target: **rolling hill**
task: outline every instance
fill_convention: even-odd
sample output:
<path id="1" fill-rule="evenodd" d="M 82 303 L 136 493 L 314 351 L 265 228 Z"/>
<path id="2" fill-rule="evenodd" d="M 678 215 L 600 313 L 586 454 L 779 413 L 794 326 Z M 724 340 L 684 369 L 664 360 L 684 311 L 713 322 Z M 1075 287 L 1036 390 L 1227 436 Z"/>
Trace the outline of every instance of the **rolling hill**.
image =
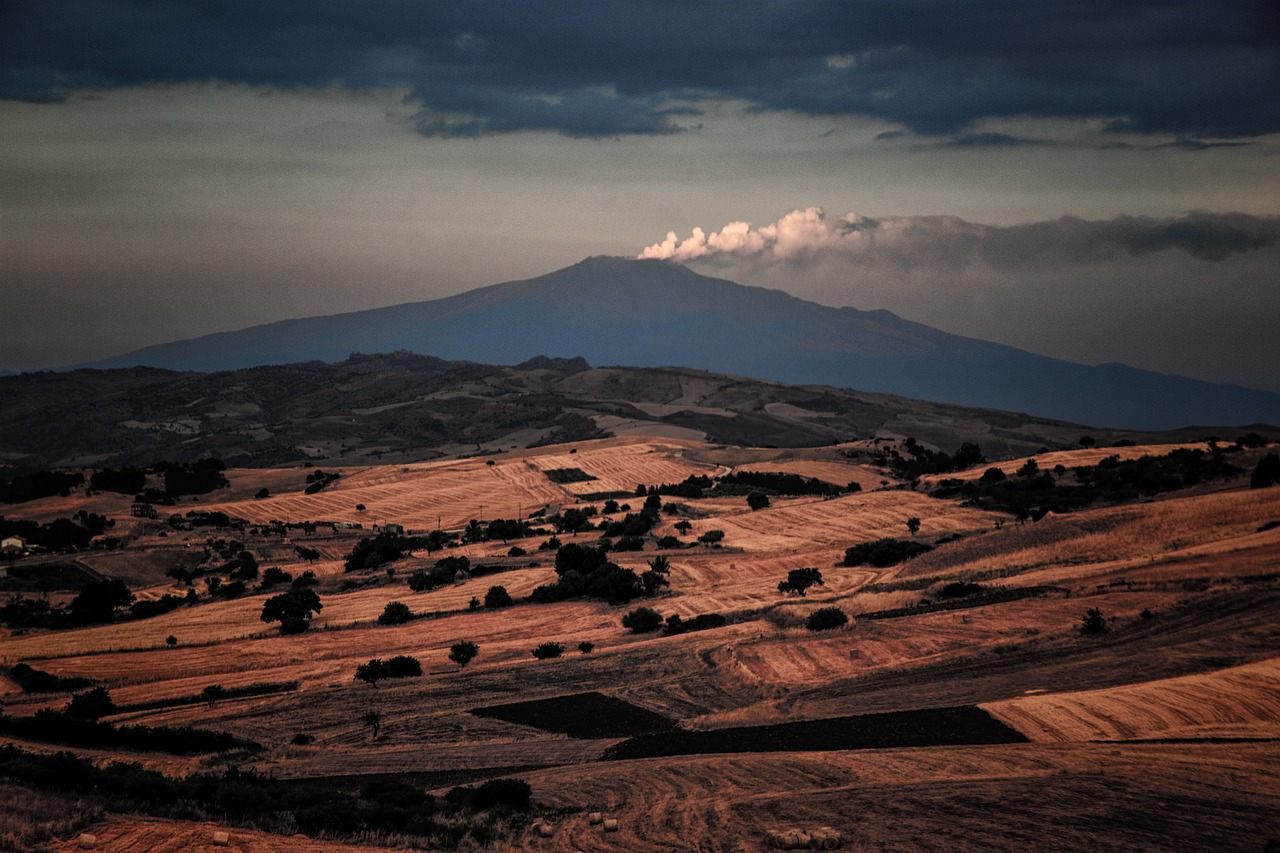
<path id="1" fill-rule="evenodd" d="M 99 368 L 147 366 L 176 370 L 212 371 L 311 361 L 337 362 L 356 352 L 383 353 L 404 350 L 450 359 L 515 365 L 537 355 L 582 356 L 595 365 L 680 366 L 790 383 L 827 385 L 955 404 L 1021 412 L 1079 423 L 1134 429 L 1163 429 L 1212 424 L 1280 423 L 1280 394 L 1150 372 L 1118 364 L 1087 366 L 1041 356 L 1006 346 L 946 333 L 887 312 L 827 307 L 772 290 L 706 277 L 668 262 L 596 257 L 536 278 L 493 285 L 446 298 L 337 315 L 296 319 L 144 348 L 85 366 Z"/>
<path id="2" fill-rule="evenodd" d="M 354 356 L 332 365 L 320 361 L 206 373 L 142 368 L 39 373 L 0 378 L 0 469 L 31 470 L 51 465 L 146 465 L 162 458 L 189 460 L 214 455 L 234 465 L 262 466 L 303 463 L 339 465 L 403 462 L 481 454 L 608 435 L 657 434 L 702 441 L 793 447 L 825 445 L 874 436 L 910 436 L 951 453 L 964 441 L 977 441 L 992 460 L 1051 447 L 1072 447 L 1086 432 L 1104 446 L 1122 438 L 1181 440 L 1203 438 L 1203 429 L 1155 436 L 1086 427 L 998 411 L 966 408 L 820 386 L 796 386 L 681 368 L 592 368 L 585 360 L 539 358 L 511 367 L 445 361 L 404 351 L 386 355 Z"/>

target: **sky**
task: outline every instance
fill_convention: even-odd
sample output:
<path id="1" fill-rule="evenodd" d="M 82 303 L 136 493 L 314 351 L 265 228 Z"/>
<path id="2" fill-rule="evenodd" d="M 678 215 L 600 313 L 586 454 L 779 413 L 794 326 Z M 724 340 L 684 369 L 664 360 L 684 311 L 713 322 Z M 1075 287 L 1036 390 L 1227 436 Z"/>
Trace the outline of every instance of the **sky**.
<path id="1" fill-rule="evenodd" d="M 1112 362 L 1280 392 L 1280 6 L 1270 0 L 1033 3 L 942 0 L 479 2 L 292 0 L 4 0 L 0 9 L 0 371 L 71 365 L 157 343 L 278 320 L 432 299 L 502 281 L 538 276 L 595 254 L 671 258 L 702 272 L 836 306 L 886 310 L 942 329 L 1087 364 Z"/>

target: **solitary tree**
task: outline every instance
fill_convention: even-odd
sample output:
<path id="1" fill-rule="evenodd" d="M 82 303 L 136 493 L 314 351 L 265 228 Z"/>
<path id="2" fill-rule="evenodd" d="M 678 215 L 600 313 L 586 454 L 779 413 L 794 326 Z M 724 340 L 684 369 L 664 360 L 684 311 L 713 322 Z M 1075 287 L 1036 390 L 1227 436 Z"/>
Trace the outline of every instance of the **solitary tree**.
<path id="1" fill-rule="evenodd" d="M 382 614 L 378 618 L 379 624 L 387 625 L 402 624 L 411 620 L 413 615 L 411 609 L 402 602 L 392 601 L 387 603 Z"/>
<path id="2" fill-rule="evenodd" d="M 806 622 L 807 630 L 814 631 L 831 630 L 845 625 L 848 621 L 847 615 L 837 607 L 832 606 L 816 610 L 809 615 Z"/>
<path id="3" fill-rule="evenodd" d="M 459 669 L 463 668 L 478 655 L 478 646 L 474 642 L 468 641 L 460 641 L 453 644 L 449 655 L 449 659 L 458 665 Z"/>
<path id="4" fill-rule="evenodd" d="M 770 507 L 770 501 L 769 496 L 761 492 L 752 492 L 747 497 L 747 504 L 752 511 Z"/>
<path id="5" fill-rule="evenodd" d="M 65 713 L 69 717 L 82 720 L 97 720 L 104 716 L 114 713 L 117 709 L 106 688 L 102 687 L 97 687 L 74 695 L 66 707 Z"/>
<path id="6" fill-rule="evenodd" d="M 377 739 L 379 733 L 381 722 L 381 716 L 377 711 L 371 710 L 365 713 L 361 719 L 363 723 L 371 728 L 372 732 L 372 739 Z"/>
<path id="7" fill-rule="evenodd" d="M 207 702 L 209 707 L 213 708 L 218 700 L 224 698 L 226 694 L 226 690 L 221 684 L 213 684 L 205 687 L 201 693 L 201 697 Z"/>
<path id="8" fill-rule="evenodd" d="M 915 536 L 918 532 L 921 526 L 921 521 L 919 517 L 915 516 L 911 516 L 906 521 L 906 525 L 912 536 Z"/>
<path id="9" fill-rule="evenodd" d="M 663 617 L 656 611 L 647 607 L 637 607 L 622 617 L 622 626 L 636 634 L 645 633 L 655 630 L 663 624 Z"/>
<path id="10" fill-rule="evenodd" d="M 1250 482 L 1251 488 L 1264 488 L 1280 482 L 1280 456 L 1276 453 L 1269 453 L 1259 461 L 1251 475 Z"/>
<path id="11" fill-rule="evenodd" d="M 787 579 L 778 583 L 779 592 L 792 593 L 804 596 L 808 588 L 814 585 L 825 585 L 820 570 L 816 568 L 797 568 L 789 571 Z"/>
<path id="12" fill-rule="evenodd" d="M 309 588 L 294 588 L 287 592 L 269 598 L 264 604 L 260 619 L 264 622 L 280 622 L 280 633 L 284 635 L 302 633 L 308 629 L 313 614 L 321 610 L 323 606 L 317 594 Z"/>
<path id="13" fill-rule="evenodd" d="M 532 654 L 535 658 L 540 660 L 560 657 L 563 653 L 563 646 L 556 642 L 544 642 L 533 649 Z"/>
<path id="14" fill-rule="evenodd" d="M 70 604 L 70 614 L 73 622 L 77 624 L 91 624 L 111 621 L 116 609 L 127 607 L 133 603 L 134 597 L 123 580 L 117 577 L 88 582 Z"/>
<path id="15" fill-rule="evenodd" d="M 494 586 L 489 588 L 485 595 L 484 602 L 484 607 L 493 609 L 502 608 L 511 606 L 515 603 L 504 586 Z"/>
<path id="16" fill-rule="evenodd" d="M 1104 617 L 1101 611 L 1097 608 L 1091 608 L 1085 613 L 1080 626 L 1080 633 L 1086 635 L 1098 635 L 1107 632 L 1107 625 Z"/>

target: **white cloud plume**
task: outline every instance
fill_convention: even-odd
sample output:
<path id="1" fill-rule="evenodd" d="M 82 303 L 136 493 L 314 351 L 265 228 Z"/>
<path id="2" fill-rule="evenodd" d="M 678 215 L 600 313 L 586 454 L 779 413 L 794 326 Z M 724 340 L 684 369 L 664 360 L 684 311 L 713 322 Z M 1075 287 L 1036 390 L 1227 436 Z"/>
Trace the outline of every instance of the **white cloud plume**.
<path id="1" fill-rule="evenodd" d="M 840 255 L 845 261 L 956 268 L 979 263 L 995 268 L 1012 268 L 1034 263 L 1091 263 L 1173 249 L 1206 261 L 1220 261 L 1233 254 L 1251 252 L 1280 245 L 1280 217 L 1260 217 L 1241 214 L 1194 214 L 1172 219 L 1123 217 L 1102 221 L 1087 221 L 1072 217 L 1007 227 L 991 226 L 948 216 L 870 218 L 851 212 L 832 218 L 820 207 L 791 210 L 775 222 L 756 228 L 744 221 L 732 221 L 716 232 L 694 227 L 685 240 L 670 231 L 664 240 L 644 248 L 638 257 L 682 262 L 726 256 L 771 261 L 803 260 L 818 255 Z"/>
<path id="2" fill-rule="evenodd" d="M 818 207 L 792 210 L 774 222 L 758 227 L 736 220 L 715 231 L 696 227 L 683 239 L 674 232 L 640 252 L 640 257 L 686 262 L 695 270 L 749 284 L 772 287 L 828 305 L 888 309 L 905 317 L 950 331 L 1086 363 L 1117 361 L 1168 372 L 1279 390 L 1272 366 L 1280 361 L 1280 345 L 1272 318 L 1280 315 L 1280 293 L 1275 286 L 1275 270 L 1280 267 L 1280 216 L 1196 213 L 1174 218 L 1119 217 L 1094 222 L 1073 217 L 1009 226 L 985 225 L 950 216 L 872 218 L 852 213 L 831 217 Z"/>

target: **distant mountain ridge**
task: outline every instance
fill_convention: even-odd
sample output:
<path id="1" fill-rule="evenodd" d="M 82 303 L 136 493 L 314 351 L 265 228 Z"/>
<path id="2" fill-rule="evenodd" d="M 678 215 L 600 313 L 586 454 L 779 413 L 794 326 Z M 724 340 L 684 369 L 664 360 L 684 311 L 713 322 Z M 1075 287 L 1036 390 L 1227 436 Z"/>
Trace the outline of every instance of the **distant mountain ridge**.
<path id="1" fill-rule="evenodd" d="M 1004 412 L 967 408 L 813 385 L 790 385 L 683 368 L 592 367 L 582 358 L 536 357 L 514 367 L 444 360 L 403 351 L 388 354 L 354 355 L 337 364 L 318 361 L 216 372 L 178 372 L 148 367 L 33 373 L 0 379 L 0 476 L 52 467 L 147 465 L 158 460 L 191 461 L 213 455 L 236 467 L 397 464 L 436 458 L 469 456 L 618 435 L 642 435 L 760 447 L 816 447 L 876 436 L 911 436 L 949 453 L 967 441 L 977 442 L 992 459 L 1075 445 L 1085 433 L 1104 446 L 1122 439 L 1162 442 L 1200 439 L 1201 433 L 1182 431 L 1160 434 L 1101 430 Z"/>
<path id="2" fill-rule="evenodd" d="M 707 277 L 667 261 L 595 257 L 537 278 L 497 284 L 442 299 L 334 315 L 289 320 L 149 347 L 84 366 L 98 368 L 149 366 L 177 370 L 211 371 L 316 360 L 337 363 L 352 353 L 407 351 L 448 359 L 514 365 L 535 357 L 583 357 L 594 365 L 681 366 L 791 383 L 829 385 L 953 404 L 1021 412 L 1083 424 L 1132 429 L 1171 429 L 1184 426 L 1280 423 L 1280 394 L 1156 373 L 1117 364 L 1086 366 L 1034 354 L 1008 346 L 955 335 L 903 319 L 889 312 L 827 307 L 772 290 Z"/>

